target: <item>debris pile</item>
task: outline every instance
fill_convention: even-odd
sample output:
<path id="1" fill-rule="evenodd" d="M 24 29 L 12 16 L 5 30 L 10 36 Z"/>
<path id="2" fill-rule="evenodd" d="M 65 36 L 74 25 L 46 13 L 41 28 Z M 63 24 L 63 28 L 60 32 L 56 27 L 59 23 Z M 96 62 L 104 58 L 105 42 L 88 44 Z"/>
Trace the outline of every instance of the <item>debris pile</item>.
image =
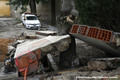
<path id="1" fill-rule="evenodd" d="M 13 61 L 14 62 L 20 76 L 25 76 L 25 77 L 32 74 L 39 74 L 47 72 L 60 70 L 59 69 L 59 65 L 58 67 L 60 56 L 60 52 L 64 52 L 65 51 L 69 48 L 71 41 L 70 35 L 58 36 L 53 36 L 53 35 L 57 35 L 57 33 L 52 31 L 37 31 L 36 34 L 42 35 L 46 35 L 47 37 L 40 39 L 35 35 L 36 36 L 30 35 L 25 34 L 27 33 L 22 33 L 16 40 L 16 41 L 13 46 L 9 46 L 9 42 L 10 43 L 14 41 L 11 39 L 0 39 L 0 61 L 3 61 L 5 54 L 9 53 L 9 56 Z M 96 71 L 99 71 L 109 69 L 117 69 L 120 65 L 120 59 L 118 58 L 102 58 L 107 56 L 101 50 L 100 52 L 91 46 L 86 45 L 86 43 L 85 42 L 81 44 L 77 43 L 79 44 L 76 43 L 78 47 L 76 48 L 78 53 L 80 53 L 81 54 L 77 54 L 79 58 L 80 63 L 76 61 L 79 64 L 84 64 L 83 67 L 79 66 L 77 66 L 77 68 L 73 66 L 71 69 L 65 72 L 58 72 L 56 75 L 61 75 L 59 76 L 53 76 L 53 79 L 56 79 L 60 77 L 63 77 L 64 73 L 67 77 L 63 80 L 65 80 L 68 78 L 72 78 L 70 79 L 72 80 L 76 78 L 76 76 L 83 75 L 85 76 L 89 74 L 94 76 L 95 70 L 99 75 L 100 73 Z M 76 37 L 80 36 L 80 39 L 87 42 L 87 41 L 92 44 L 94 43 L 95 45 L 93 46 L 96 46 L 101 45 L 99 43 L 96 45 L 97 41 L 101 42 L 103 47 L 104 43 L 105 44 L 104 48 L 109 48 L 109 47 L 115 45 L 115 44 L 109 46 L 107 42 L 112 40 L 110 40 L 107 37 L 108 41 L 104 40 L 96 39 L 94 42 L 95 36 L 94 39 L 92 35 L 93 35 L 92 30 L 91 32 L 92 34 L 90 32 L 85 33 L 81 31 L 77 30 L 78 29 L 82 29 L 87 27 L 81 26 L 77 26 L 77 29 L 76 26 L 75 26 L 71 32 L 70 34 L 71 34 Z M 113 36 L 110 38 L 114 39 L 113 38 L 117 41 L 116 45 L 120 46 L 119 45 L 119 37 L 118 35 L 114 37 Z M 48 75 L 52 76 L 54 72 L 50 72 L 53 73 Z M 93 43 L 91 43 L 91 40 L 93 40 Z M 80 71 L 87 71 L 85 72 L 81 73 L 83 72 Z M 90 35 L 87 35 L 87 33 L 89 33 Z M 119 51 L 118 53 L 116 52 L 119 56 Z M 74 68 L 78 69 L 77 70 L 73 69 Z M 94 71 L 94 72 L 92 72 L 90 73 L 90 71 Z M 87 38 L 90 37 L 92 36 L 92 38 Z M 52 36 L 48 36 L 48 35 L 52 35 Z M 68 57 L 67 55 L 64 57 Z M 82 36 L 85 35 L 85 37 Z M 100 47 L 101 46 L 97 47 L 100 48 Z M 46 75 L 48 73 L 44 74 Z M 68 74 L 68 75 L 66 74 L 67 72 Z M 86 74 L 84 75 L 83 73 L 84 73 Z M 70 76 L 71 74 L 72 76 L 72 77 Z M 89 31 L 88 29 L 87 31 Z M 103 35 L 102 37 L 104 37 Z M 106 49 L 102 49 L 104 50 Z M 109 49 L 106 51 L 108 51 Z M 107 74 L 106 72 L 105 74 Z M 41 77 L 40 75 L 39 77 Z M 107 47 L 106 46 L 107 44 Z M 114 50 L 113 51 L 114 53 Z M 93 59 L 94 58 L 96 59 Z"/>
<path id="2" fill-rule="evenodd" d="M 38 67 L 41 66 L 41 61 L 39 61 L 43 58 L 42 57 L 46 56 L 50 57 L 48 58 L 51 64 L 52 63 L 53 63 L 53 59 L 52 61 L 50 53 L 49 55 L 46 55 L 52 51 L 57 51 L 62 52 L 68 49 L 69 47 L 69 43 L 70 45 L 71 40 L 69 35 L 65 35 L 63 36 L 49 36 L 42 39 L 35 40 L 31 41 L 27 41 L 23 43 L 18 45 L 16 49 L 15 56 L 14 54 L 15 63 L 20 73 L 23 73 L 20 75 L 24 75 L 26 73 L 26 76 L 27 75 L 31 74 L 31 73 L 36 71 L 40 68 Z M 56 67 L 56 66 L 57 65 L 53 64 L 50 65 L 54 67 L 52 68 L 55 69 L 57 68 L 53 68 Z M 26 71 L 28 72 L 27 74 Z"/>

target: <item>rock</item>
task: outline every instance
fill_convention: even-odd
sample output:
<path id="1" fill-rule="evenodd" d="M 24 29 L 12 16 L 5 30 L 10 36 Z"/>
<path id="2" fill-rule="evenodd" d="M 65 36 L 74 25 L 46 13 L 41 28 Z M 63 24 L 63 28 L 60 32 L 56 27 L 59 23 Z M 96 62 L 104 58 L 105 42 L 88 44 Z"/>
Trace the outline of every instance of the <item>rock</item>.
<path id="1" fill-rule="evenodd" d="M 13 45 L 16 49 L 17 45 L 22 43 L 26 41 L 24 40 L 17 40 Z"/>
<path id="2" fill-rule="evenodd" d="M 54 47 L 52 45 L 48 45 L 46 46 L 41 48 L 41 50 L 45 53 L 52 51 Z"/>
<path id="3" fill-rule="evenodd" d="M 8 46 L 8 54 L 10 54 L 10 52 L 14 49 L 16 49 L 12 46 Z"/>
<path id="4" fill-rule="evenodd" d="M 58 51 L 62 52 L 67 50 L 69 48 L 69 44 L 71 41 L 71 39 L 69 38 L 62 40 L 55 44 L 56 47 Z"/>
<path id="5" fill-rule="evenodd" d="M 79 58 L 77 57 L 72 63 L 72 67 L 74 67 L 78 65 L 79 65 Z"/>
<path id="6" fill-rule="evenodd" d="M 89 61 L 88 64 L 88 69 L 91 70 L 103 70 L 107 68 L 107 63 L 103 61 Z"/>
<path id="7" fill-rule="evenodd" d="M 17 40 L 16 43 L 21 43 L 25 42 L 25 40 Z"/>
<path id="8" fill-rule="evenodd" d="M 52 57 L 51 54 L 47 54 L 47 57 L 49 61 L 51 66 L 55 71 L 58 70 L 58 67 Z"/>

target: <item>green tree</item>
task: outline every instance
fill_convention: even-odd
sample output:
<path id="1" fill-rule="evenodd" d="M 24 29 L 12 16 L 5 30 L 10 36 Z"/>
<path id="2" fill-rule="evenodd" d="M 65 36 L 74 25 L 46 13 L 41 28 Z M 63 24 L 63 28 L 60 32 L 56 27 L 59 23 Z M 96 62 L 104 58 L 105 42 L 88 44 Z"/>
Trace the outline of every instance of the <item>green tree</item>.
<path id="1" fill-rule="evenodd" d="M 17 7 L 21 7 L 22 12 L 21 13 L 25 12 L 26 10 L 27 12 L 27 7 L 29 4 L 31 12 L 32 13 L 37 13 L 36 7 L 36 3 L 37 5 L 40 1 L 45 2 L 48 0 L 10 0 L 9 4 L 15 6 L 16 6 L 16 10 L 19 8 Z"/>
<path id="2" fill-rule="evenodd" d="M 101 26 L 99 27 L 103 28 L 116 31 L 120 31 L 120 26 L 119 28 L 120 24 L 119 22 L 120 20 L 120 1 L 118 0 L 74 0 L 76 5 L 76 9 L 77 8 L 79 12 L 79 16 L 80 24 L 82 24 L 94 26 Z"/>

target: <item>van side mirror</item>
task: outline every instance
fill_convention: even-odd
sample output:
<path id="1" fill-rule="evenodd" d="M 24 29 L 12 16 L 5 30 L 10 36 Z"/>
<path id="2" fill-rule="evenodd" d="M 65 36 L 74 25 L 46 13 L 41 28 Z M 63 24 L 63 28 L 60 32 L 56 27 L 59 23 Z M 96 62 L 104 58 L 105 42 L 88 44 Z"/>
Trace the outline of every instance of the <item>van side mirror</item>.
<path id="1" fill-rule="evenodd" d="M 22 19 L 25 20 L 27 19 Z"/>

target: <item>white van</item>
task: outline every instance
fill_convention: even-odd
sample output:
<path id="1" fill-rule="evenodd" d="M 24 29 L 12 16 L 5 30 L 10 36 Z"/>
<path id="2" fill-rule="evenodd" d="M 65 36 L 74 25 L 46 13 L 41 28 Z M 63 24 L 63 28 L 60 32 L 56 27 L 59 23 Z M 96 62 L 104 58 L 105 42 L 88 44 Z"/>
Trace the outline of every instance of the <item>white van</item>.
<path id="1" fill-rule="evenodd" d="M 27 29 L 40 29 L 41 25 L 41 24 L 36 15 L 28 13 L 24 13 L 23 15 L 22 13 L 21 19 L 23 23 L 23 24 L 26 28 Z"/>

